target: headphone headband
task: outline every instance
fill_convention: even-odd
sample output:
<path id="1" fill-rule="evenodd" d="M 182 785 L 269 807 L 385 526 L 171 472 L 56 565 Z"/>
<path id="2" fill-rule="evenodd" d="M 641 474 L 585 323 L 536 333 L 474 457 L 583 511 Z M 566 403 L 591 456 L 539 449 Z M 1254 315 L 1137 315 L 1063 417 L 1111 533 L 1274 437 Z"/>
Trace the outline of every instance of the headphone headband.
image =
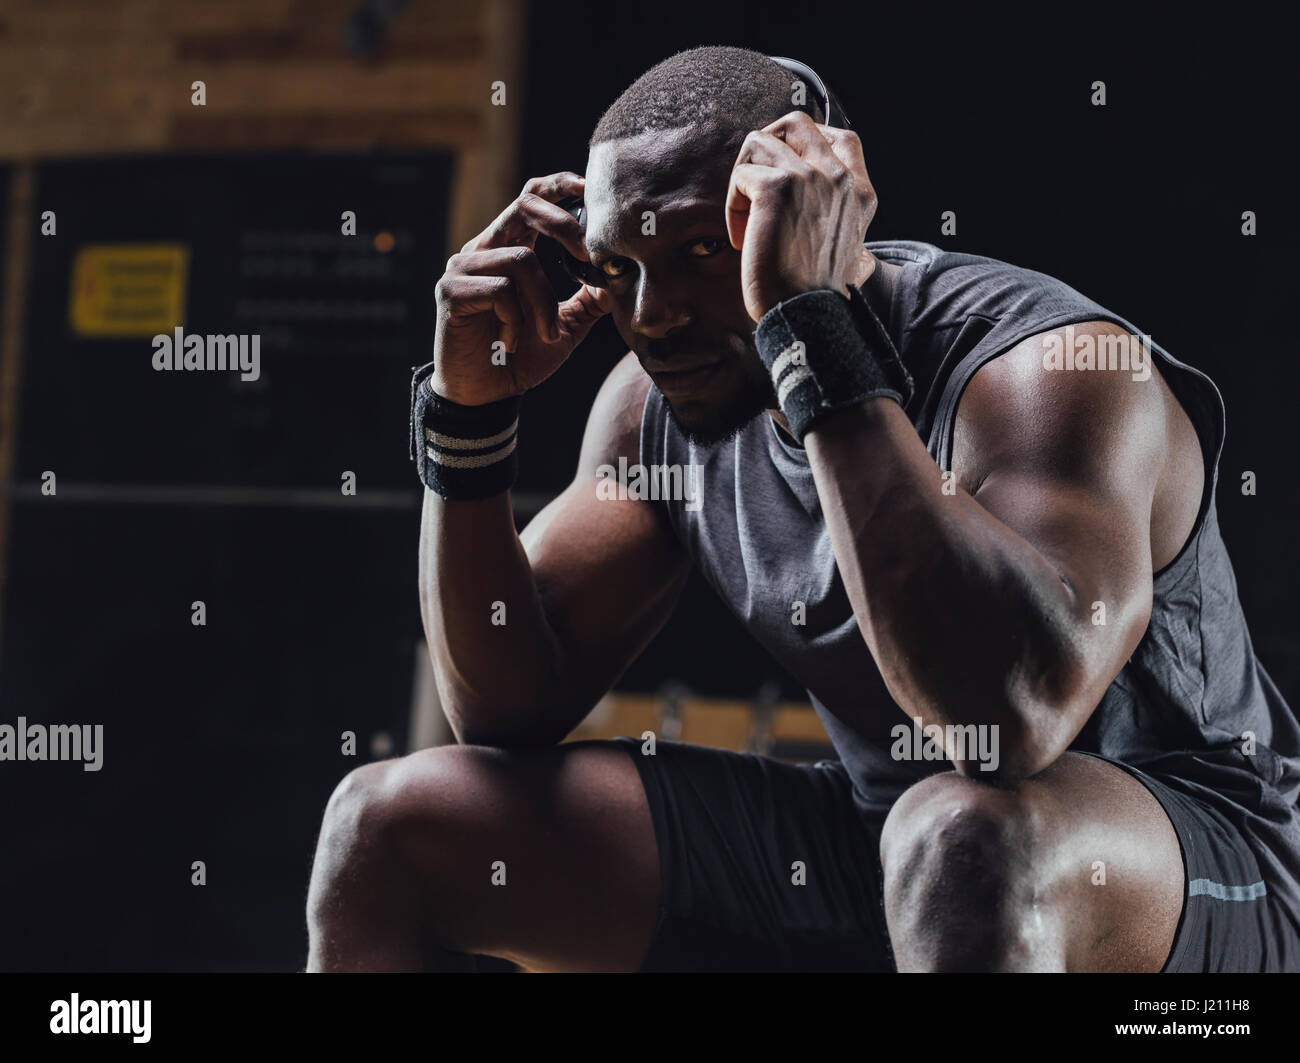
<path id="1" fill-rule="evenodd" d="M 774 55 L 769 57 L 801 81 L 811 86 L 816 92 L 825 124 L 845 129 L 852 128 L 837 100 L 817 73 L 809 66 L 801 61 L 785 57 Z"/>

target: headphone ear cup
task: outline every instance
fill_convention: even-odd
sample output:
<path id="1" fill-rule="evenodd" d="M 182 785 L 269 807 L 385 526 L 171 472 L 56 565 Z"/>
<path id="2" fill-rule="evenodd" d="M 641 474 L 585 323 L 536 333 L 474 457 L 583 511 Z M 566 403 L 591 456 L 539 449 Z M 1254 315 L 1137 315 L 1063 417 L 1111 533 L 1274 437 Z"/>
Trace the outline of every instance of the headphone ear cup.
<path id="1" fill-rule="evenodd" d="M 605 276 L 603 272 L 597 269 L 589 263 L 578 259 L 561 246 L 565 262 L 571 277 L 578 282 L 600 288 L 605 287 Z M 576 206 L 570 211 L 579 222 L 581 228 L 585 234 L 587 226 L 587 216 L 585 204 L 582 200 L 578 200 Z"/>
<path id="2" fill-rule="evenodd" d="M 556 278 L 563 276 L 579 284 L 586 284 L 596 287 L 605 287 L 604 275 L 589 263 L 576 258 L 558 241 L 548 236 L 538 235 L 535 244 L 535 252 L 546 270 L 556 292 L 557 299 L 568 297 L 572 292 L 560 293 L 556 285 Z M 581 197 L 567 197 L 556 203 L 575 217 L 585 232 L 586 224 L 585 206 Z"/>

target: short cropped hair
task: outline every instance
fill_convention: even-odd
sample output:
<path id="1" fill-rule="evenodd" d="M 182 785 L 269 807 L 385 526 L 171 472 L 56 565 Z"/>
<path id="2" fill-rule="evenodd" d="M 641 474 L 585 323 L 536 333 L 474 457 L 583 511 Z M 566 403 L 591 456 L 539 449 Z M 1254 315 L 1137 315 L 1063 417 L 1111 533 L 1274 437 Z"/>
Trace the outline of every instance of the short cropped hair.
<path id="1" fill-rule="evenodd" d="M 641 135 L 647 132 L 673 130 L 700 124 L 719 136 L 721 143 L 738 150 L 745 136 L 793 110 L 794 75 L 763 53 L 737 47 L 705 46 L 682 51 L 658 63 L 630 85 L 602 115 L 589 141 L 589 149 L 603 142 Z M 806 86 L 807 104 L 819 122 L 825 120 L 812 85 Z"/>

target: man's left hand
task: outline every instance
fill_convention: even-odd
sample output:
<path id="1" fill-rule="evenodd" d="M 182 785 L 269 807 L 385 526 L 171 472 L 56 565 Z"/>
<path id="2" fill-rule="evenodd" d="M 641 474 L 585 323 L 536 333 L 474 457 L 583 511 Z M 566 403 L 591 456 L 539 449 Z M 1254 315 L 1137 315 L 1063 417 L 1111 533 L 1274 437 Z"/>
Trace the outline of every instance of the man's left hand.
<path id="1" fill-rule="evenodd" d="M 878 203 L 866 170 L 859 138 L 854 132 L 818 124 L 803 111 L 794 111 L 747 136 L 731 173 L 725 217 L 732 246 L 742 252 L 741 274 L 746 309 L 756 322 L 777 303 L 808 291 L 828 289 L 843 293 L 847 284 L 861 285 L 875 268 L 875 259 L 861 242 Z"/>

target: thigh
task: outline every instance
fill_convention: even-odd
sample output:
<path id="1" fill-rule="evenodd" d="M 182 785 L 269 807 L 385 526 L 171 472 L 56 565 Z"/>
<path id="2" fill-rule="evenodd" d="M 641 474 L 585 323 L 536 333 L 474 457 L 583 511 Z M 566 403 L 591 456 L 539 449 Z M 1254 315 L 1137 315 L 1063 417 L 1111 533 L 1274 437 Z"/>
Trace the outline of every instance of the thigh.
<path id="1" fill-rule="evenodd" d="M 1117 764 L 1145 786 L 1164 809 L 1178 837 L 1184 866 L 1182 915 L 1174 943 L 1163 970 L 1168 973 L 1273 972 L 1300 970 L 1300 926 L 1282 897 L 1270 887 L 1262 858 L 1256 855 L 1255 846 L 1264 843 L 1247 828 L 1245 810 L 1235 803 L 1241 799 L 1218 779 L 1213 787 L 1163 772 L 1153 776 L 1131 766 Z"/>
<path id="2" fill-rule="evenodd" d="M 635 971 L 645 955 L 657 912 L 659 877 L 653 829 L 642 785 L 627 755 L 609 742 L 577 742 L 536 750 L 510 751 L 470 746 L 439 747 L 384 763 L 380 782 L 386 834 L 420 882 L 432 936 L 444 947 L 461 952 L 504 957 L 530 970 Z"/>
<path id="3" fill-rule="evenodd" d="M 795 766 L 764 757 L 659 740 L 650 754 L 634 739 L 618 739 L 639 769 L 650 807 L 659 851 L 662 901 L 644 971 L 776 971 L 893 970 L 885 929 L 879 858 L 880 817 L 869 817 L 856 808 L 847 774 L 837 761 Z"/>

